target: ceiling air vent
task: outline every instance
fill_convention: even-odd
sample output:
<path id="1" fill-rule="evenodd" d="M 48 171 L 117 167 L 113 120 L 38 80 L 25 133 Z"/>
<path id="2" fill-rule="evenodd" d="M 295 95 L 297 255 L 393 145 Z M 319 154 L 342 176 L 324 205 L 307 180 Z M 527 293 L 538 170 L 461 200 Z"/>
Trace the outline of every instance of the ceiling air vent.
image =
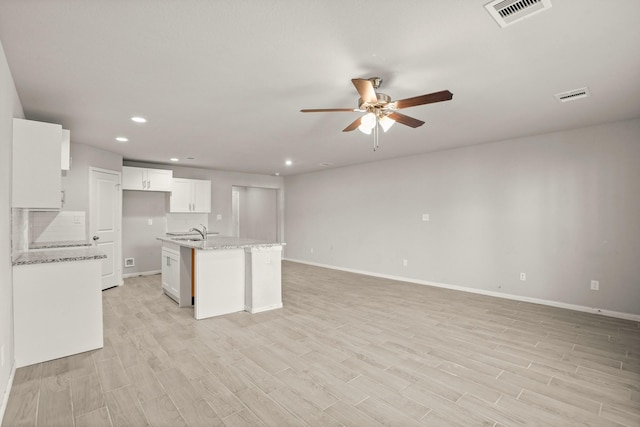
<path id="1" fill-rule="evenodd" d="M 551 0 L 495 0 L 485 5 L 485 7 L 491 15 L 501 27 L 505 27 L 545 10 L 551 8 Z"/>
<path id="2" fill-rule="evenodd" d="M 557 100 L 562 103 L 571 101 L 583 98 L 589 97 L 590 95 L 589 89 L 586 87 L 577 89 L 557 94 L 554 95 Z"/>

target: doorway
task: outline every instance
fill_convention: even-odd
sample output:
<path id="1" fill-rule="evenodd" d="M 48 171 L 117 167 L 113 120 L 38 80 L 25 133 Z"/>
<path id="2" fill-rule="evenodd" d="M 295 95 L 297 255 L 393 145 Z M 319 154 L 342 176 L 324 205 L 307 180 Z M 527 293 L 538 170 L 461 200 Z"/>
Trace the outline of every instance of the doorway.
<path id="1" fill-rule="evenodd" d="M 121 224 L 122 220 L 121 173 L 92 167 L 90 171 L 90 212 L 89 225 L 90 235 L 98 249 L 108 256 L 102 260 L 102 290 L 122 284 L 122 270 L 120 257 L 121 249 Z"/>
<path id="2" fill-rule="evenodd" d="M 278 190 L 271 188 L 248 187 L 232 186 L 232 234 L 237 237 L 269 241 L 274 242 L 278 241 Z"/>

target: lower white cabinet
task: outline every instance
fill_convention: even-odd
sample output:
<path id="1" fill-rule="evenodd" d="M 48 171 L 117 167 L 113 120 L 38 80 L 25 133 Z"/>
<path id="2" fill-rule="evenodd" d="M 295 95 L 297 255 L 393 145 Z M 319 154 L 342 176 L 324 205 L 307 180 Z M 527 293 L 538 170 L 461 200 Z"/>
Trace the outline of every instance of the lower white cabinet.
<path id="1" fill-rule="evenodd" d="M 18 368 L 103 347 L 103 327 L 101 277 L 101 260 L 90 260 L 22 265 L 13 266 L 14 326 L 16 367 Z"/>
<path id="2" fill-rule="evenodd" d="M 164 243 L 162 251 L 162 288 L 165 294 L 166 294 L 177 302 L 180 303 L 180 248 L 178 247 L 173 248 L 173 245 Z"/>

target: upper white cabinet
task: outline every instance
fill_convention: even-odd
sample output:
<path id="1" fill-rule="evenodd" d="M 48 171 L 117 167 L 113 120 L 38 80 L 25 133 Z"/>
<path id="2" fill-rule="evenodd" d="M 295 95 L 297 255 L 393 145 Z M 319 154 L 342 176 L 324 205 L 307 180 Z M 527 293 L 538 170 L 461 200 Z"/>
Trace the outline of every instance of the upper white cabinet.
<path id="1" fill-rule="evenodd" d="M 13 119 L 13 162 L 12 185 L 12 207 L 19 208 L 52 209 L 61 209 L 61 157 L 62 125 L 19 119 Z"/>
<path id="2" fill-rule="evenodd" d="M 172 188 L 172 180 L 173 170 L 154 169 L 134 167 L 123 166 L 123 190 L 159 191 L 170 192 Z"/>
<path id="3" fill-rule="evenodd" d="M 175 213 L 211 213 L 211 181 L 179 178 L 174 178 L 170 198 L 170 212 Z"/>

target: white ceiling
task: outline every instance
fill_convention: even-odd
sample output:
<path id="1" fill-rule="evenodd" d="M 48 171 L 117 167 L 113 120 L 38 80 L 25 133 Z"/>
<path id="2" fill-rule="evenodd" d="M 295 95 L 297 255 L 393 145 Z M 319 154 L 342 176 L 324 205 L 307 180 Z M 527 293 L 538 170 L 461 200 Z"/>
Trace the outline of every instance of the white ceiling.
<path id="1" fill-rule="evenodd" d="M 631 118 L 640 117 L 640 0 L 552 0 L 552 8 L 506 28 L 500 28 L 483 7 L 489 0 L 172 0 L 0 0 L 0 36 L 27 118 L 58 123 L 71 130 L 72 140 L 122 154 L 125 159 L 169 164 L 169 157 L 179 157 L 181 165 L 260 173 L 296 174 L 326 168 L 321 162 L 336 167 Z M 380 138 L 380 149 L 373 153 L 371 135 L 340 131 L 358 117 L 356 113 L 299 113 L 300 108 L 356 107 L 358 96 L 349 79 L 379 76 L 385 79 L 379 91 L 400 99 L 447 89 L 455 94 L 452 101 L 410 108 L 402 112 L 427 123 L 415 129 L 397 124 Z M 593 96 L 560 105 L 552 95 L 586 86 Z M 135 114 L 148 118 L 148 124 L 138 126 L 128 119 Z M 114 142 L 116 135 L 130 138 L 126 144 Z M 284 167 L 284 159 L 293 159 L 293 166 Z"/>

